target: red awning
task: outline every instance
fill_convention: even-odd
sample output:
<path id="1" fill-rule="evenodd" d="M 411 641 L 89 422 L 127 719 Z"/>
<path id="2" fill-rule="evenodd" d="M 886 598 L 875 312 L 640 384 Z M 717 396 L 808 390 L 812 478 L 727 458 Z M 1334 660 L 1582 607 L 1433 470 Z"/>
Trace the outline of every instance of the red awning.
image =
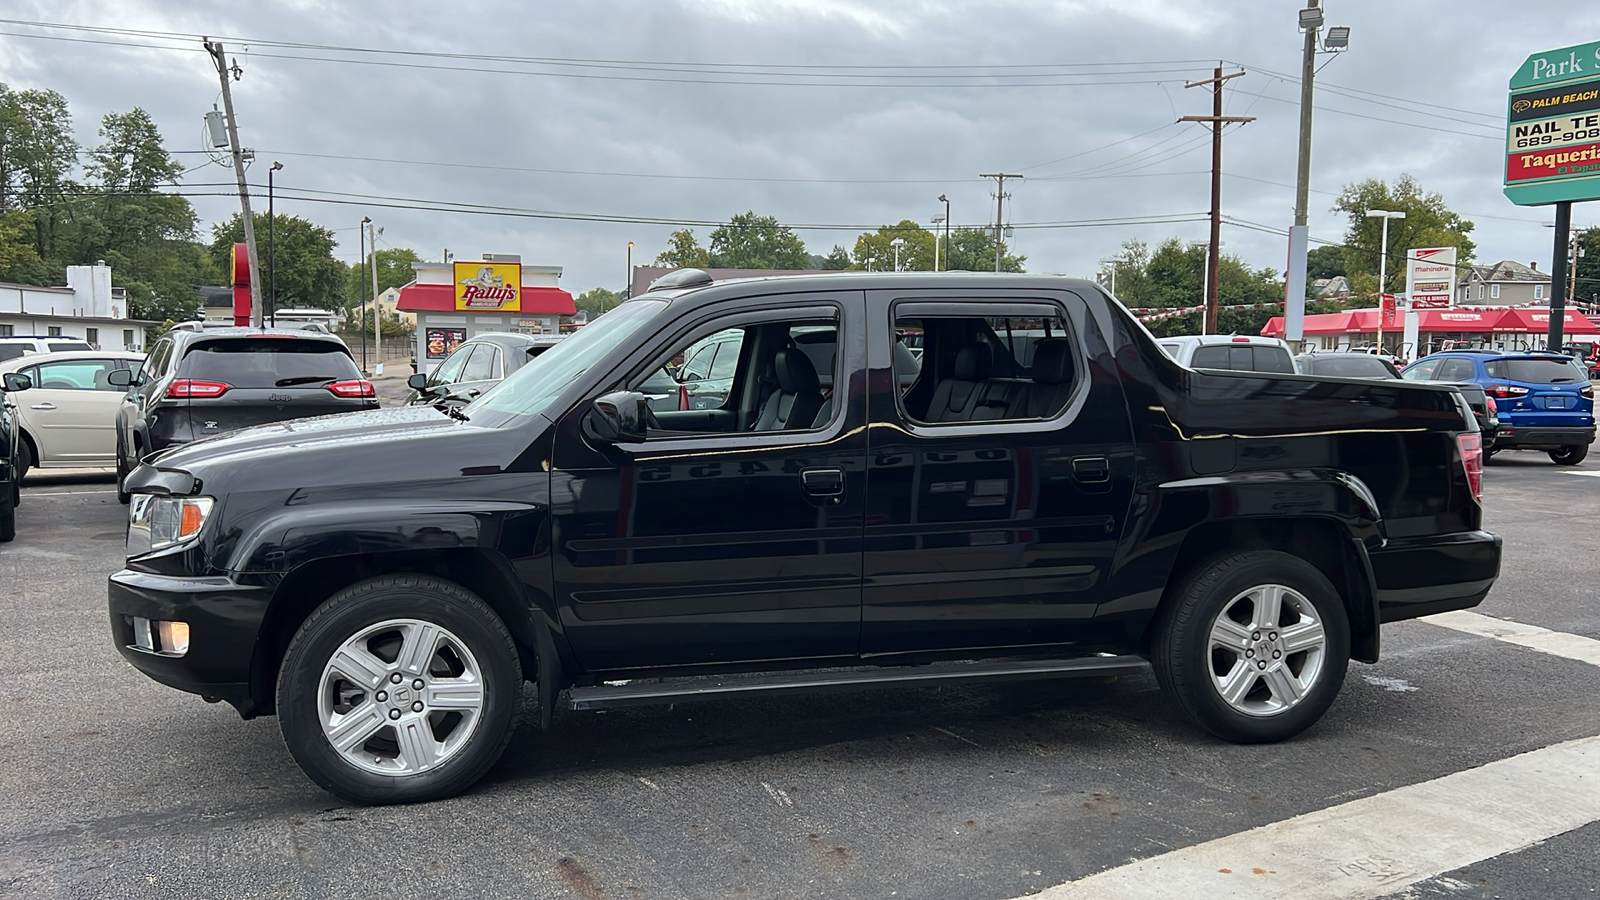
<path id="1" fill-rule="evenodd" d="M 1494 330 L 1496 324 L 1503 316 L 1503 310 L 1481 309 L 1419 309 L 1419 332 L 1455 332 L 1486 333 Z"/>
<path id="2" fill-rule="evenodd" d="M 1373 311 L 1359 311 L 1306 315 L 1303 321 L 1303 334 L 1311 335 L 1355 334 L 1364 331 L 1375 331 L 1377 312 Z M 1272 317 L 1260 331 L 1263 336 L 1282 337 L 1285 331 L 1284 317 Z"/>
<path id="3" fill-rule="evenodd" d="M 1550 321 L 1550 313 L 1549 309 L 1533 308 L 1515 308 L 1504 311 L 1493 330 L 1499 332 L 1544 334 L 1548 332 Z M 1572 309 L 1566 309 L 1563 321 L 1564 334 L 1600 334 L 1600 328 L 1586 317 Z"/>
<path id="4" fill-rule="evenodd" d="M 469 312 L 456 309 L 453 285 L 444 284 L 412 284 L 401 288 L 397 306 L 397 310 L 409 312 Z M 567 291 L 553 287 L 536 287 L 522 286 L 521 310 L 507 314 L 540 314 L 573 315 L 576 311 L 572 295 Z M 477 314 L 493 314 L 490 310 L 476 310 Z"/>

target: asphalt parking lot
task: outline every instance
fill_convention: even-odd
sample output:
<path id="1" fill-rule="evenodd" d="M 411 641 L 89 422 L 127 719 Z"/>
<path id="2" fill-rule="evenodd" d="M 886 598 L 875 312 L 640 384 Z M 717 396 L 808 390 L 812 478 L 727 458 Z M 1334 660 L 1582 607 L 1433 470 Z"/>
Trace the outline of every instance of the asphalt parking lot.
<path id="1" fill-rule="evenodd" d="M 124 664 L 109 640 L 103 579 L 121 564 L 124 514 L 105 475 L 33 473 L 24 487 L 16 542 L 0 547 L 0 607 L 9 617 L 0 662 L 0 696 L 10 724 L 0 737 L 0 895 L 11 897 L 752 897 L 1012 898 L 1229 841 L 1256 827 L 1267 853 L 1251 870 L 1224 870 L 1235 896 L 1271 896 L 1292 855 L 1272 855 L 1285 821 L 1384 800 L 1409 786 L 1441 785 L 1490 763 L 1600 735 L 1600 665 L 1425 621 L 1388 626 L 1380 664 L 1352 664 L 1340 699 L 1320 724 L 1292 743 L 1262 747 L 1224 745 L 1183 724 L 1165 706 L 1151 677 L 811 696 L 559 715 L 550 733 L 523 726 L 502 762 L 467 796 L 415 808 L 351 808 L 318 789 L 292 763 L 272 718 L 242 722 L 231 708 L 161 687 Z M 1507 543 L 1501 580 L 1478 614 L 1600 641 L 1600 589 L 1593 578 L 1600 541 L 1600 456 L 1565 471 L 1527 452 L 1499 456 L 1486 470 L 1488 523 Z M 1580 824 L 1526 848 L 1428 872 L 1404 863 L 1443 839 L 1423 827 L 1410 844 L 1342 861 L 1328 878 L 1327 897 L 1591 897 L 1600 881 L 1600 824 Z M 1144 893 L 1057 890 L 1060 896 L 1207 896 L 1152 875 Z M 1506 809 L 1508 820 L 1537 814 L 1540 794 L 1530 782 L 1527 809 Z"/>

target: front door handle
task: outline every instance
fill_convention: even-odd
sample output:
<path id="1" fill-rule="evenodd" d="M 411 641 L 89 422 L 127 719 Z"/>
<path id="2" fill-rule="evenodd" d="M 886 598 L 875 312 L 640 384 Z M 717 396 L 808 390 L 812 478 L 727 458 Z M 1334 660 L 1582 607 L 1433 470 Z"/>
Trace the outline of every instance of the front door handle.
<path id="1" fill-rule="evenodd" d="M 803 488 L 807 494 L 819 497 L 836 497 L 842 494 L 844 489 L 844 475 L 841 468 L 814 468 L 800 471 L 800 477 Z"/>
<path id="2" fill-rule="evenodd" d="M 45 403 L 34 404 L 30 406 L 31 409 L 38 410 L 53 410 L 57 408 L 55 404 L 48 402 L 43 402 Z"/>
<path id="3" fill-rule="evenodd" d="M 1071 460 L 1071 466 L 1075 479 L 1083 483 L 1099 483 L 1109 481 L 1110 475 L 1109 459 L 1102 457 L 1081 457 Z"/>

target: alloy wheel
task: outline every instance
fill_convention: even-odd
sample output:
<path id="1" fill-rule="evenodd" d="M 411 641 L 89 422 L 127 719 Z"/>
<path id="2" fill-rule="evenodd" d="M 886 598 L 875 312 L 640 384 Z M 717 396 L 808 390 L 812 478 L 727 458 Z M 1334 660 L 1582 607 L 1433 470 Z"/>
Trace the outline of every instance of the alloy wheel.
<path id="1" fill-rule="evenodd" d="M 1328 636 L 1313 604 L 1304 595 L 1282 584 L 1263 584 L 1244 590 L 1222 607 L 1209 632 L 1208 659 L 1212 685 L 1229 707 L 1251 716 L 1272 716 L 1294 707 L 1312 691 L 1322 674 L 1327 654 Z"/>

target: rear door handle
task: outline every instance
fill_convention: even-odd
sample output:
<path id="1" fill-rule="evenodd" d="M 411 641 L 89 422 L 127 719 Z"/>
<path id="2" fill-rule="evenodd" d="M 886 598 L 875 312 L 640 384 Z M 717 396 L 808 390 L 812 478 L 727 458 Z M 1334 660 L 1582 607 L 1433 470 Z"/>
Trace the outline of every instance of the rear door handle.
<path id="1" fill-rule="evenodd" d="M 1077 481 L 1087 483 L 1097 483 L 1109 481 L 1109 459 L 1101 457 L 1082 457 L 1073 459 L 1071 463 L 1073 474 Z"/>
<path id="2" fill-rule="evenodd" d="M 38 410 L 53 410 L 57 408 L 55 404 L 48 402 L 43 402 L 45 403 L 34 404 L 30 406 L 31 409 Z"/>
<path id="3" fill-rule="evenodd" d="M 800 476 L 803 488 L 807 494 L 820 497 L 838 496 L 844 492 L 844 475 L 841 468 L 816 468 L 801 471 Z"/>

